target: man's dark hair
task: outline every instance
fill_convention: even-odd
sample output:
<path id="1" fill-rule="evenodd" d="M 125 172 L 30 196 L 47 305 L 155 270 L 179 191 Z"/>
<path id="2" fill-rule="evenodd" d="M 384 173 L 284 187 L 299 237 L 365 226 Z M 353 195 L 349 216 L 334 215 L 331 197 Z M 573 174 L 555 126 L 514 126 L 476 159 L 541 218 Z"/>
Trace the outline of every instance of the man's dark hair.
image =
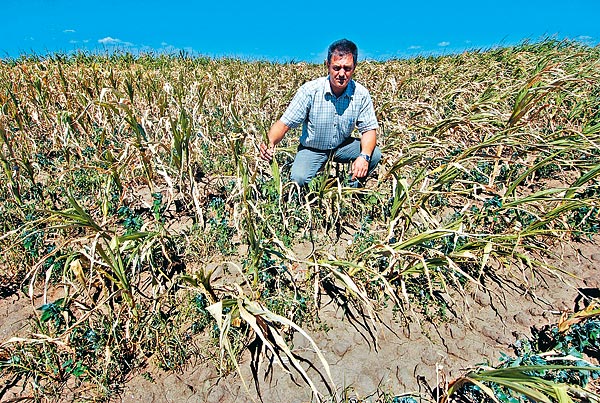
<path id="1" fill-rule="evenodd" d="M 357 63 L 358 57 L 358 53 L 357 46 L 353 42 L 346 39 L 343 39 L 336 41 L 331 44 L 328 49 L 327 61 L 328 65 L 331 61 L 332 55 L 335 54 L 339 56 L 344 56 L 348 54 L 352 54 L 353 58 L 354 65 L 358 64 Z"/>

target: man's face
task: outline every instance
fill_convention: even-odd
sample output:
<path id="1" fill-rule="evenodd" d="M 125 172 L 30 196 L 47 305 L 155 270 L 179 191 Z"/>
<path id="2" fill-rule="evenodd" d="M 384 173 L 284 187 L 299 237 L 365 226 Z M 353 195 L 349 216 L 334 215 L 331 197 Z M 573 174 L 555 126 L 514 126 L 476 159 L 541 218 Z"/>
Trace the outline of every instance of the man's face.
<path id="1" fill-rule="evenodd" d="M 333 54 L 330 61 L 327 65 L 330 78 L 330 83 L 332 91 L 336 96 L 340 96 L 345 90 L 353 74 L 355 67 L 352 54 L 348 54 L 341 56 Z"/>

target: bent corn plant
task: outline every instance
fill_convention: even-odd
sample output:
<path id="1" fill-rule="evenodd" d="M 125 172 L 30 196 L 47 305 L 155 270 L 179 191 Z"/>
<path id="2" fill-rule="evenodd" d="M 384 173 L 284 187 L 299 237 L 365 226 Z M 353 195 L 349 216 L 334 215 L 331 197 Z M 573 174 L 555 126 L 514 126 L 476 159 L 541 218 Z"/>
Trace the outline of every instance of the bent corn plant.
<path id="1" fill-rule="evenodd" d="M 380 125 L 379 143 L 385 158 L 365 189 L 348 189 L 330 166 L 305 192 L 287 181 L 300 132 L 293 129 L 277 148 L 272 165 L 259 159 L 257 150 L 271 124 L 278 119 L 300 85 L 324 73 L 322 66 L 303 63 L 277 63 L 185 56 L 117 53 L 34 56 L 0 60 L 0 279 L 25 290 L 37 310 L 28 337 L 3 341 L 2 372 L 17 375 L 22 386 L 38 399 L 58 400 L 67 381 L 77 380 L 78 390 L 108 402 L 131 373 L 153 360 L 162 368 L 177 370 L 200 358 L 226 371 L 245 365 L 241 359 L 249 339 L 257 340 L 299 374 L 316 399 L 336 394 L 332 371 L 309 332 L 326 289 L 364 311 L 372 327 L 378 326 L 378 312 L 387 302 L 403 312 L 424 313 L 438 291 L 455 290 L 459 295 L 478 288 L 495 267 L 561 274 L 544 263 L 543 255 L 562 242 L 592 240 L 600 230 L 600 152 L 600 89 L 599 49 L 575 43 L 550 41 L 455 55 L 361 63 L 355 77 L 371 91 Z M 307 339 L 317 355 L 327 386 L 298 363 L 288 340 L 295 331 Z M 483 382 L 488 375 L 514 382 L 524 374 L 473 372 L 460 382 Z M 536 391 L 548 385 L 536 382 L 521 390 L 544 401 Z M 557 388 L 551 398 L 565 395 Z"/>

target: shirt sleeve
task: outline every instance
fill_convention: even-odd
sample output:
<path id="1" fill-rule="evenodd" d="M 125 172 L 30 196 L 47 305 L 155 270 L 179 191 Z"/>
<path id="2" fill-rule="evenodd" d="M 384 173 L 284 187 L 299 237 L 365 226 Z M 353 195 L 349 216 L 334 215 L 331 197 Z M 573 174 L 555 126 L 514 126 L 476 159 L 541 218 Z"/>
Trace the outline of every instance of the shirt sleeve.
<path id="1" fill-rule="evenodd" d="M 293 128 L 297 127 L 304 122 L 309 113 L 311 104 L 311 93 L 307 90 L 307 86 L 303 84 L 293 98 L 280 120 L 289 128 Z"/>
<path id="2" fill-rule="evenodd" d="M 368 91 L 363 100 L 358 118 L 356 124 L 357 128 L 361 134 L 367 131 L 371 130 L 375 130 L 379 128 L 377 120 L 374 110 L 373 102 Z"/>

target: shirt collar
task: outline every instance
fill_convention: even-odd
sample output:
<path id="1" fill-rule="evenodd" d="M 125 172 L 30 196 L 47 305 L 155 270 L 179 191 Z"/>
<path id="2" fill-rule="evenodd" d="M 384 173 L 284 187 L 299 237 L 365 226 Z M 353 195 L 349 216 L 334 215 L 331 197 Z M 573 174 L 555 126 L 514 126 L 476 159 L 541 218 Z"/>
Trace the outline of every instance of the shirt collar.
<path id="1" fill-rule="evenodd" d="M 330 77 L 329 74 L 324 82 L 324 88 L 325 94 L 329 94 L 334 97 L 339 98 L 345 97 L 350 98 L 353 96 L 355 89 L 355 84 L 353 79 L 351 79 L 346 88 L 344 92 L 338 97 L 332 92 L 330 84 Z"/>

